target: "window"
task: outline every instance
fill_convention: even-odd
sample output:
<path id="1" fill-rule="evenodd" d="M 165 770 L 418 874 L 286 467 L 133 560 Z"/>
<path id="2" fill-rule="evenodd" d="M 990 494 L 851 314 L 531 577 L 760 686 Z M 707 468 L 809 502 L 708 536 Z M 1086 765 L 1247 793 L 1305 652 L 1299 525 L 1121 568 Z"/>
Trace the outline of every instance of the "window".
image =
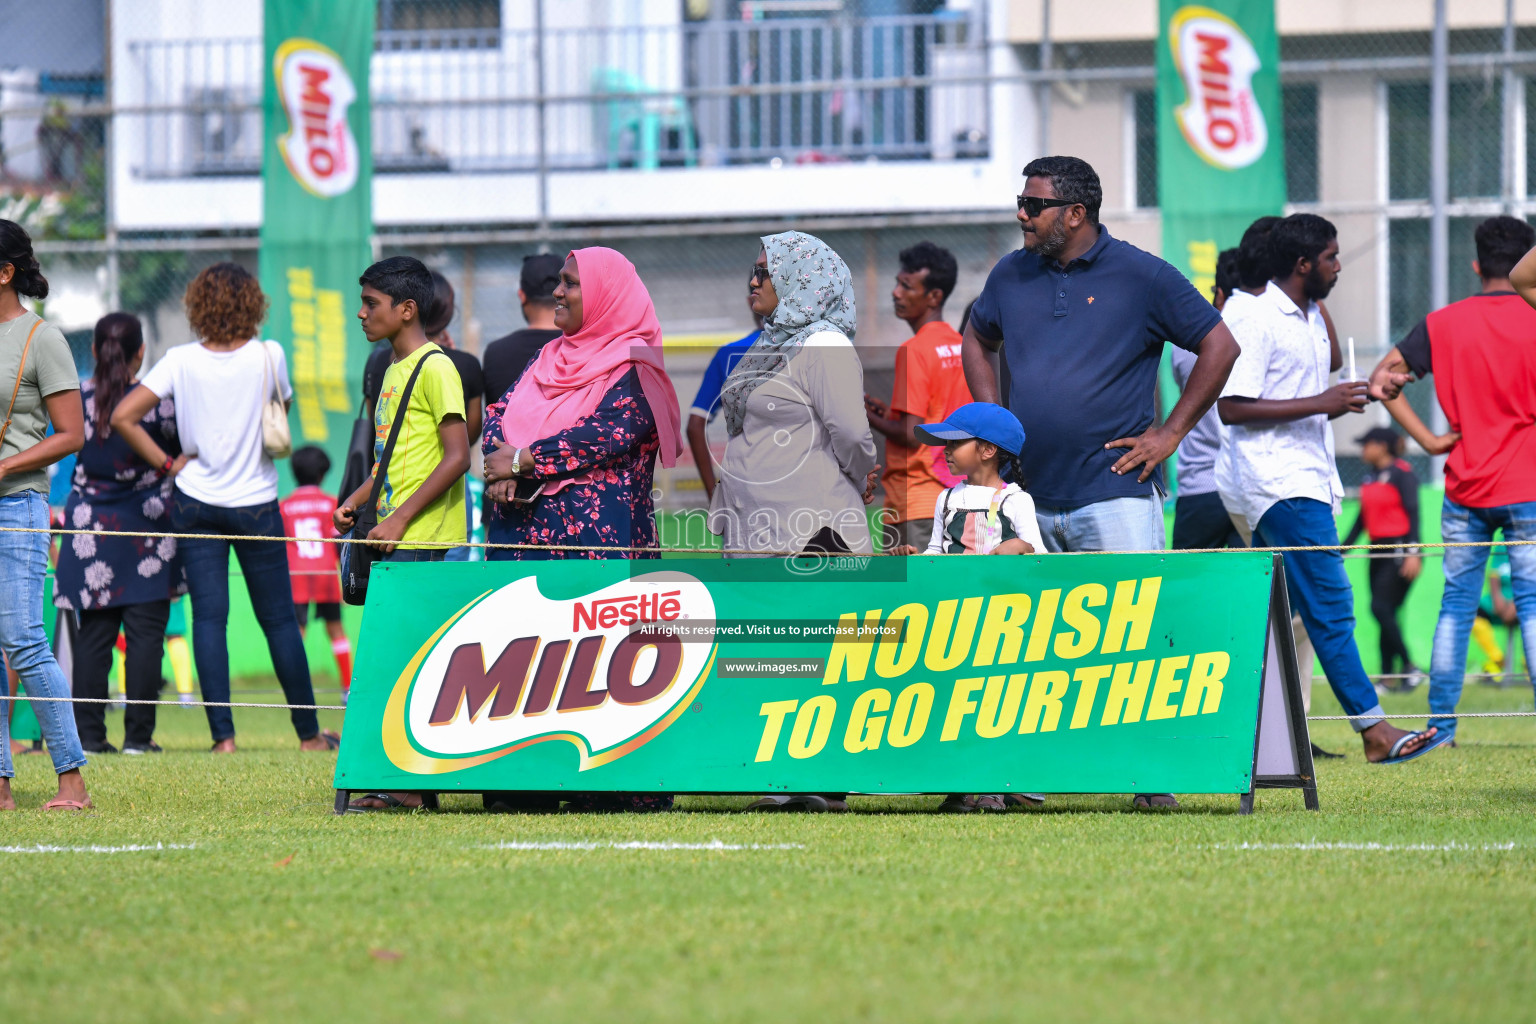
<path id="1" fill-rule="evenodd" d="M 1448 99 L 1448 162 L 1450 198 L 1498 197 L 1501 190 L 1502 97 L 1498 78 L 1451 81 Z M 1421 200 L 1429 198 L 1429 132 L 1430 88 L 1428 82 L 1402 82 L 1388 85 L 1389 151 L 1389 197 L 1394 200 Z"/>
<path id="2" fill-rule="evenodd" d="M 1157 107 L 1155 90 L 1138 90 L 1133 94 L 1134 118 L 1135 170 L 1135 199 L 1137 207 L 1158 207 Z"/>
<path id="3" fill-rule="evenodd" d="M 1315 202 L 1319 199 L 1318 174 L 1318 88 L 1314 82 L 1282 86 L 1282 121 L 1284 137 L 1284 158 L 1287 188 L 1287 200 L 1292 203 Z"/>
<path id="4" fill-rule="evenodd" d="M 501 0 L 378 0 L 378 49 L 389 50 L 494 48 L 500 46 Z"/>
<path id="5" fill-rule="evenodd" d="M 1429 220 L 1394 218 L 1389 224 L 1389 340 L 1394 344 L 1430 312 Z M 1480 291 L 1480 283 L 1469 267 L 1475 256 L 1474 231 L 1484 218 L 1449 218 L 1448 231 L 1448 299 L 1454 302 Z"/>

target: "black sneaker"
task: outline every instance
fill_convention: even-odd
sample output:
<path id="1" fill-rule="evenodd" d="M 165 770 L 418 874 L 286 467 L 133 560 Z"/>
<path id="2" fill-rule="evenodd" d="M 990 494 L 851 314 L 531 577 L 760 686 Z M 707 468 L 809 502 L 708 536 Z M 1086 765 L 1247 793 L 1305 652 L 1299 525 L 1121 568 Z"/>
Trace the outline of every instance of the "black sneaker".
<path id="1" fill-rule="evenodd" d="M 119 752 L 117 747 L 106 741 L 101 741 L 98 743 L 86 744 L 82 743 L 82 748 L 86 753 L 109 754 L 115 754 Z"/>
<path id="2" fill-rule="evenodd" d="M 121 752 L 125 755 L 133 755 L 156 754 L 163 752 L 163 748 L 152 740 L 145 745 L 129 744 L 125 744 Z"/>

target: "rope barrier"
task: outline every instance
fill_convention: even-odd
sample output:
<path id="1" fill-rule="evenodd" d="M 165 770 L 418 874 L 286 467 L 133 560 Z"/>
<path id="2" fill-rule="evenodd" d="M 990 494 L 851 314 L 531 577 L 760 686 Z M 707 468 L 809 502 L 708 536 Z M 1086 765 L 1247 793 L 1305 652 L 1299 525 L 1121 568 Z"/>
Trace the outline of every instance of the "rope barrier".
<path id="1" fill-rule="evenodd" d="M 438 541 L 411 541 L 412 548 L 443 550 L 465 547 L 487 550 L 517 550 L 559 552 L 606 552 L 636 554 L 737 554 L 761 557 L 819 557 L 829 555 L 861 557 L 898 557 L 887 551 L 868 554 L 834 552 L 780 551 L 734 548 L 708 548 L 672 546 L 545 544 L 469 541 L 455 543 Z M 0 527 L 0 533 L 42 533 L 63 536 L 135 537 L 153 539 L 327 543 L 334 544 L 360 543 L 380 547 L 386 542 L 336 538 L 242 535 L 199 533 L 115 531 L 65 528 Z M 1157 549 L 1116 553 L 1168 555 L 1211 554 L 1257 551 L 1276 553 L 1311 552 L 1363 552 L 1343 557 L 1405 557 L 1401 553 L 1406 546 L 1398 544 L 1300 545 L 1244 548 Z M 1437 555 L 1443 556 L 1443 549 L 1533 546 L 1536 540 L 1501 540 L 1495 541 L 1420 541 L 1413 547 L 1442 549 Z M 1086 555 L 1103 552 L 1062 552 L 1050 554 Z M 1437 554 L 1421 552 L 1433 558 Z"/>
<path id="2" fill-rule="evenodd" d="M 1429 712 L 1411 713 L 1388 713 L 1363 715 L 1317 716 L 1308 716 L 1306 721 L 1341 721 L 1397 719 L 1438 718 L 1507 718 L 1536 717 L 1536 711 L 1513 711 L 1509 712 L 1453 713 L 1442 714 Z"/>

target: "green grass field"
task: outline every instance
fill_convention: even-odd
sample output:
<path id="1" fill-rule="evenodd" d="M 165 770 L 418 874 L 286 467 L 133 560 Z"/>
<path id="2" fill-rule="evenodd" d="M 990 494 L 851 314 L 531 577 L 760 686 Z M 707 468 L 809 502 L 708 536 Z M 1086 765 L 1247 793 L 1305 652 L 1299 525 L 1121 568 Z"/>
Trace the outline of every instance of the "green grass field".
<path id="1" fill-rule="evenodd" d="M 647 816 L 511 816 L 483 814 L 473 798 L 447 798 L 444 812 L 331 816 L 333 755 L 299 753 L 283 711 L 237 710 L 242 753 L 214 759 L 200 711 L 163 709 L 159 735 L 169 752 L 152 758 L 96 757 L 87 771 L 98 809 L 83 815 L 45 815 L 36 808 L 53 792 L 46 758 L 22 757 L 15 791 L 23 810 L 0 816 L 0 902 L 8 927 L 0 1017 L 70 1021 L 805 1020 L 1293 1021 L 1530 1020 L 1536 992 L 1536 842 L 1533 720 L 1468 720 L 1459 746 L 1394 769 L 1366 766 L 1345 723 L 1319 723 L 1314 737 L 1350 758 L 1320 765 L 1321 813 L 1304 812 L 1298 792 L 1260 793 L 1256 815 L 1238 817 L 1236 797 L 1187 797 L 1182 812 L 1133 813 L 1123 796 L 1053 797 L 1048 811 L 957 817 L 932 815 L 937 798 L 857 798 L 851 816 L 765 816 L 734 813 L 746 799 L 682 799 L 679 812 Z M 1530 691 L 1470 686 L 1465 710 L 1529 708 Z M 766 848 L 624 849 L 608 845 L 636 841 Z M 1387 700 L 1390 710 L 1422 710 L 1423 691 Z M 152 852 L 89 852 L 81 848 L 158 844 Z M 573 848 L 497 849 L 510 843 L 572 844 Z M 1321 687 L 1314 713 L 1338 713 Z"/>

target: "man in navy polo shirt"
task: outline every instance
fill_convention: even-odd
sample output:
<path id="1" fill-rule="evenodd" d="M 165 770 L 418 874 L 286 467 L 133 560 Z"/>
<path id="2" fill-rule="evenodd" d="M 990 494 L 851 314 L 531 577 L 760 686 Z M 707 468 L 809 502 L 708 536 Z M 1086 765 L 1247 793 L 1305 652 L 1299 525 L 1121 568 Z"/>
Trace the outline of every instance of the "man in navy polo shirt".
<path id="1" fill-rule="evenodd" d="M 1162 465 L 1217 399 L 1240 350 L 1216 309 L 1170 264 L 1111 236 L 1097 222 L 1103 193 L 1097 173 L 1082 159 L 1058 156 L 1035 159 L 1024 168 L 1025 188 L 1017 203 L 1024 247 L 1004 257 L 992 271 L 965 328 L 961 354 L 973 399 L 1004 404 L 1017 415 L 1030 441 L 1020 459 L 1045 545 L 1052 551 L 1146 551 L 1166 548 Z M 1164 341 L 1198 353 L 1178 402 L 1162 426 L 1154 423 L 1155 382 Z M 1010 394 L 999 399 L 994 358 L 1004 349 L 1010 376 Z M 1172 794 L 1138 794 L 1136 807 L 1178 807 Z"/>
<path id="2" fill-rule="evenodd" d="M 1102 192 L 1098 176 L 1084 160 L 1059 156 L 1036 159 L 1023 169 L 1027 187 L 1017 201 L 1025 246 L 1000 260 L 975 304 L 964 334 L 963 361 L 973 398 L 1004 404 L 1018 416 L 1030 441 L 1021 461 L 1045 543 L 1051 551 L 1133 551 L 1165 548 L 1162 464 L 1216 400 L 1240 351 L 1218 312 L 1172 265 L 1108 234 L 1098 221 Z M 1154 423 L 1154 386 L 1165 340 L 1198 354 L 1181 397 L 1163 425 Z M 1010 372 L 1010 395 L 999 397 L 993 358 L 1004 348 Z"/>

